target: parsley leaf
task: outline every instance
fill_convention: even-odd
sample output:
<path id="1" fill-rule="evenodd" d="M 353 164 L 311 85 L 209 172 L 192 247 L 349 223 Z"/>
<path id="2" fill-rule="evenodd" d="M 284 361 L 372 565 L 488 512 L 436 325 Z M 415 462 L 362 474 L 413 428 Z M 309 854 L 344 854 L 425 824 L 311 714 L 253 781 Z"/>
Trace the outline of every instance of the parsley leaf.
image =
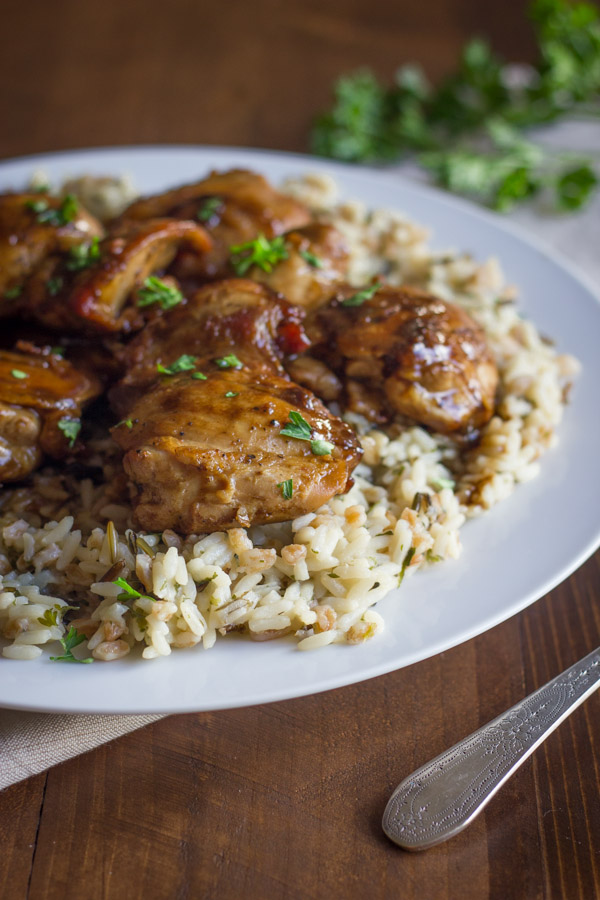
<path id="1" fill-rule="evenodd" d="M 67 194 L 58 208 L 51 207 L 47 199 L 26 201 L 26 208 L 30 210 L 36 214 L 36 221 L 41 224 L 47 224 L 58 227 L 63 226 L 74 220 L 78 211 L 78 204 L 75 196 L 71 194 Z"/>
<path id="2" fill-rule="evenodd" d="M 18 369 L 15 369 L 11 370 L 11 376 L 18 380 L 22 380 L 27 378 L 28 374 L 25 372 L 21 370 Z"/>
<path id="3" fill-rule="evenodd" d="M 198 380 L 203 380 L 201 381 L 207 380 L 207 376 L 204 374 L 200 372 L 195 372 L 192 374 L 192 378 Z"/>
<path id="4" fill-rule="evenodd" d="M 289 413 L 289 421 L 280 432 L 282 435 L 299 440 L 308 441 L 311 447 L 311 451 L 316 455 L 325 455 L 330 454 L 334 446 L 331 442 L 321 439 L 312 439 L 312 428 L 302 415 L 296 411 L 292 410 Z"/>
<path id="5" fill-rule="evenodd" d="M 372 298 L 382 286 L 381 283 L 377 283 L 370 287 L 356 293 L 342 301 L 341 305 L 345 307 L 357 307 L 362 305 L 366 301 Z"/>
<path id="6" fill-rule="evenodd" d="M 23 285 L 18 285 L 8 289 L 4 293 L 4 298 L 8 300 L 15 299 L 21 295 L 23 291 Z"/>
<path id="7" fill-rule="evenodd" d="M 299 253 L 302 258 L 311 266 L 314 268 L 321 269 L 323 268 L 323 261 L 317 256 L 311 252 L 306 250 L 300 250 Z"/>
<path id="8" fill-rule="evenodd" d="M 238 396 L 238 393 L 240 392 L 229 391 L 227 392 L 226 392 L 224 396 L 227 398 L 232 398 Z"/>
<path id="9" fill-rule="evenodd" d="M 157 371 L 161 374 L 172 375 L 194 369 L 196 363 L 197 357 L 186 354 L 184 354 L 168 366 L 164 366 L 158 362 L 157 367 Z"/>
<path id="10" fill-rule="evenodd" d="M 90 267 L 100 260 L 101 254 L 98 237 L 94 237 L 91 242 L 84 242 L 70 248 L 68 258 L 66 262 L 66 268 L 71 271 L 79 271 Z"/>
<path id="11" fill-rule="evenodd" d="M 125 426 L 129 429 L 133 429 L 133 420 L 130 418 L 119 421 L 114 427 L 116 428 L 124 425 Z"/>
<path id="12" fill-rule="evenodd" d="M 214 360 L 215 364 L 221 369 L 236 368 L 238 369 L 243 367 L 242 363 L 235 354 L 229 354 L 225 356 Z"/>
<path id="13" fill-rule="evenodd" d="M 281 488 L 282 495 L 284 499 L 288 500 L 292 499 L 293 493 L 293 479 L 291 478 L 277 484 L 278 487 Z"/>
<path id="14" fill-rule="evenodd" d="M 208 197 L 203 200 L 196 214 L 196 217 L 199 221 L 204 223 L 208 222 L 220 212 L 223 205 L 223 199 L 217 196 Z"/>
<path id="15" fill-rule="evenodd" d="M 289 423 L 279 432 L 283 435 L 301 440 L 311 440 L 312 433 L 312 429 L 308 422 L 304 419 L 302 415 L 296 411 L 292 410 L 289 413 Z"/>
<path id="16" fill-rule="evenodd" d="M 62 289 L 64 283 L 64 279 L 60 276 L 55 277 L 51 278 L 46 282 L 46 287 L 48 294 L 52 297 L 56 296 Z"/>
<path id="17" fill-rule="evenodd" d="M 62 417 L 57 424 L 59 429 L 69 441 L 69 448 L 73 447 L 81 429 L 81 422 L 77 419 L 70 419 L 67 417 Z"/>
<path id="18" fill-rule="evenodd" d="M 278 236 L 269 241 L 262 232 L 257 238 L 251 241 L 230 247 L 231 260 L 234 270 L 238 276 L 244 275 L 252 266 L 256 265 L 265 272 L 270 273 L 277 263 L 288 258 L 289 254 L 283 236 Z"/>
<path id="19" fill-rule="evenodd" d="M 182 293 L 175 287 L 154 276 L 146 278 L 142 289 L 138 293 L 137 307 L 142 308 L 158 303 L 163 310 L 168 310 L 179 304 L 183 299 Z"/>
<path id="20" fill-rule="evenodd" d="M 155 602 L 155 599 L 143 594 L 131 586 L 125 579 L 119 577 L 111 582 L 122 589 L 122 593 L 117 596 L 117 600 L 121 601 L 125 601 L 141 599 L 146 599 Z"/>
<path id="21" fill-rule="evenodd" d="M 78 633 L 74 626 L 71 626 L 67 635 L 59 640 L 65 652 L 62 656 L 50 657 L 50 661 L 60 661 L 86 664 L 95 661 L 91 658 L 79 659 L 73 655 L 72 650 L 87 639 L 84 635 Z"/>

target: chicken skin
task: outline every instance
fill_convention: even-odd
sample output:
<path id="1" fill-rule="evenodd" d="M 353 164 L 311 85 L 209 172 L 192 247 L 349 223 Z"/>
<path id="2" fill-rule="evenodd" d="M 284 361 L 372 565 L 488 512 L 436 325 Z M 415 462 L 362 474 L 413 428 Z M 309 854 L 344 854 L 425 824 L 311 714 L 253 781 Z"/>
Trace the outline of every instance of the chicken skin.
<path id="1" fill-rule="evenodd" d="M 155 219 L 150 221 L 125 224 L 97 244 L 86 244 L 83 249 L 86 253 L 72 253 L 47 257 L 27 283 L 24 312 L 47 327 L 88 333 L 128 331 L 142 327 L 146 318 L 139 302 L 126 305 L 142 287 L 149 276 L 168 267 L 181 247 L 186 245 L 194 254 L 203 254 L 210 249 L 211 241 L 205 230 L 197 223 L 167 219 Z"/>
<path id="2" fill-rule="evenodd" d="M 126 347 L 130 370 L 111 394 L 111 402 L 124 420 L 112 430 L 114 438 L 125 451 L 124 468 L 139 492 L 135 507 L 137 520 L 143 528 L 171 528 L 187 534 L 287 520 L 312 510 L 350 486 L 350 475 L 362 454 L 355 435 L 348 426 L 330 413 L 312 393 L 288 380 L 281 363 L 285 355 L 307 347 L 300 321 L 302 313 L 264 286 L 245 279 L 231 279 L 201 288 L 188 302 L 151 323 Z M 281 434 L 300 415 L 297 438 Z"/>
<path id="3" fill-rule="evenodd" d="M 307 310 L 311 310 L 321 305 L 332 297 L 338 284 L 345 280 L 348 267 L 349 251 L 344 237 L 333 226 L 317 223 L 312 223 L 303 228 L 288 232 L 284 236 L 286 257 L 280 261 L 268 273 L 258 266 L 253 266 L 248 273 L 252 279 L 265 284 L 285 296 L 287 300 Z"/>
<path id="4" fill-rule="evenodd" d="M 168 367 L 184 356 L 195 359 L 196 368 L 207 373 L 215 369 L 215 361 L 236 353 L 245 367 L 256 372 L 286 376 L 280 360 L 286 355 L 296 354 L 306 349 L 309 343 L 301 324 L 302 312 L 265 287 L 247 279 L 231 279 L 206 285 L 185 302 L 148 324 L 126 347 L 123 354 L 123 363 L 127 368 L 126 375 L 110 394 L 111 403 L 120 416 L 126 415 L 133 401 L 157 380 L 157 366 Z"/>
<path id="5" fill-rule="evenodd" d="M 213 172 L 201 181 L 176 188 L 166 192 L 136 201 L 125 210 L 122 219 L 138 220 L 166 216 L 200 222 L 208 231 L 213 241 L 212 251 L 199 257 L 184 256 L 177 274 L 210 279 L 225 277 L 233 273 L 229 265 L 230 247 L 256 238 L 260 234 L 272 238 L 294 228 L 306 225 L 310 220 L 310 214 L 302 204 L 276 191 L 262 175 L 245 170 L 236 169 L 225 172 Z"/>
<path id="6" fill-rule="evenodd" d="M 10 315 L 20 305 L 25 282 L 48 254 L 59 251 L 66 251 L 83 242 L 102 237 L 104 233 L 102 225 L 73 198 L 59 198 L 37 193 L 21 193 L 0 195 L 0 315 Z"/>
<path id="7" fill-rule="evenodd" d="M 317 310 L 306 327 L 314 343 L 311 354 L 331 369 L 343 383 L 346 407 L 374 421 L 385 422 L 398 412 L 443 434 L 470 437 L 488 421 L 493 413 L 498 374 L 486 342 L 483 330 L 458 306 L 416 289 L 384 287 L 360 292 L 345 286 L 331 303 Z M 294 374 L 298 378 L 302 373 L 295 367 Z"/>
<path id="8" fill-rule="evenodd" d="M 190 371 L 166 378 L 143 395 L 130 410 L 128 420 L 113 429 L 113 436 L 125 452 L 123 462 L 126 473 L 139 490 L 134 502 L 136 520 L 143 529 L 154 530 L 171 529 L 186 534 L 285 521 L 314 510 L 336 494 L 345 492 L 350 487 L 350 475 L 362 453 L 351 429 L 331 414 L 313 394 L 275 373 L 258 372 L 252 368 L 207 371 L 206 380 L 197 380 Z M 298 439 L 281 434 L 292 413 L 301 415 L 310 438 Z"/>
<path id="9" fill-rule="evenodd" d="M 46 455 L 59 459 L 67 455 L 79 433 L 81 412 L 84 404 L 100 393 L 100 383 L 79 371 L 70 363 L 48 350 L 31 353 L 0 351 L 0 481 L 14 481 L 23 478 L 35 469 Z"/>

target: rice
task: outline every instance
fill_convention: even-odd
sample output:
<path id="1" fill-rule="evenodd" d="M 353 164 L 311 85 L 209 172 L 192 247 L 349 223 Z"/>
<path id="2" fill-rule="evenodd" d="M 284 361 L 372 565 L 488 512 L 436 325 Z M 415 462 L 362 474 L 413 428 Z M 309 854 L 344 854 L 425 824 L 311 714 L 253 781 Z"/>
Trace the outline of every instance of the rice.
<path id="1" fill-rule="evenodd" d="M 367 210 L 361 203 L 337 201 L 337 187 L 331 178 L 314 174 L 286 181 L 284 190 L 303 201 L 344 233 L 351 249 L 350 278 L 357 286 L 378 275 L 397 285 L 408 282 L 463 306 L 484 328 L 500 373 L 500 398 L 496 414 L 483 430 L 478 446 L 462 452 L 451 440 L 416 426 L 394 425 L 385 432 L 353 414 L 346 417 L 359 434 L 365 452 L 350 492 L 291 522 L 185 538 L 168 531 L 158 535 L 135 533 L 115 445 L 103 438 L 90 447 L 105 474 L 101 484 L 47 468 L 34 474 L 31 487 L 5 490 L 0 511 L 0 633 L 8 642 L 1 651 L 7 659 L 34 659 L 74 628 L 88 639 L 75 654 L 103 661 L 118 660 L 137 648 L 145 660 L 167 656 L 175 649 L 209 647 L 232 631 L 259 641 L 290 635 L 302 651 L 337 643 L 356 644 L 372 639 L 384 629 L 384 620 L 372 607 L 416 571 L 461 556 L 460 528 L 468 517 L 480 515 L 511 494 L 517 485 L 539 474 L 539 457 L 555 443 L 569 384 L 579 371 L 576 359 L 558 352 L 515 308 L 516 289 L 506 284 L 497 260 L 479 263 L 466 256 L 432 251 L 427 229 L 396 212 Z M 120 199 L 112 179 L 108 201 L 115 209 Z M 137 586 L 130 594 L 123 582 Z"/>

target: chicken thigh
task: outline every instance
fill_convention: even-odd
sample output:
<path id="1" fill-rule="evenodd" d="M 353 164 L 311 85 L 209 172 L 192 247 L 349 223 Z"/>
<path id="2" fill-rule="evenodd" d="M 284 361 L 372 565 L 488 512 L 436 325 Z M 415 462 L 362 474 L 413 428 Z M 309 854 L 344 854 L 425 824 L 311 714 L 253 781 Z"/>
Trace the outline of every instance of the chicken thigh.
<path id="1" fill-rule="evenodd" d="M 460 307 L 419 290 L 409 288 L 380 287 L 361 291 L 346 286 L 331 303 L 317 310 L 306 327 L 314 345 L 310 352 L 330 368 L 343 382 L 346 406 L 374 421 L 384 422 L 398 412 L 441 433 L 469 436 L 488 421 L 493 413 L 498 374 L 482 329 Z"/>
<path id="2" fill-rule="evenodd" d="M 112 430 L 115 439 L 125 452 L 123 463 L 126 473 L 139 490 L 134 502 L 136 520 L 142 528 L 153 531 L 170 528 L 182 533 L 199 533 L 288 520 L 314 510 L 336 494 L 343 493 L 351 486 L 350 475 L 362 453 L 352 429 L 331 414 L 313 394 L 279 375 L 249 368 L 209 371 L 205 379 L 196 379 L 191 371 L 168 377 L 145 393 L 130 410 L 128 419 Z M 307 435 L 298 439 L 283 433 L 287 426 L 301 420 L 299 431 Z"/>
<path id="3" fill-rule="evenodd" d="M 207 229 L 213 241 L 212 250 L 201 258 L 184 256 L 178 274 L 206 278 L 224 277 L 232 272 L 229 263 L 231 247 L 255 238 L 261 233 L 268 239 L 310 222 L 310 214 L 302 204 L 276 191 L 262 175 L 245 170 L 235 169 L 227 172 L 213 172 L 201 181 L 176 188 L 166 192 L 136 201 L 125 210 L 122 219 L 144 220 L 149 218 L 167 216 L 199 222 Z"/>
<path id="4" fill-rule="evenodd" d="M 79 371 L 70 363 L 48 350 L 31 353 L 0 351 L 0 481 L 14 481 L 23 478 L 36 468 L 46 454 L 58 459 L 66 456 L 75 443 L 80 427 L 80 417 L 84 404 L 100 393 L 100 383 Z"/>

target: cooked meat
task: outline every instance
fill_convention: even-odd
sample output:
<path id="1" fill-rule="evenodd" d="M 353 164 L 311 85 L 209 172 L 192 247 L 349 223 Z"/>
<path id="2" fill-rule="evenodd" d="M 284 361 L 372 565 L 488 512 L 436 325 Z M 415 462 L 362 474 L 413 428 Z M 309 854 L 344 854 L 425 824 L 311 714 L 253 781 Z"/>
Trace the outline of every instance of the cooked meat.
<path id="1" fill-rule="evenodd" d="M 27 313 L 48 327 L 88 332 L 105 332 L 126 331 L 143 326 L 144 314 L 135 304 L 123 309 L 134 292 L 140 289 L 148 276 L 167 267 L 172 261 L 181 246 L 190 247 L 196 255 L 204 253 L 211 247 L 211 241 L 204 229 L 197 223 L 167 219 L 154 219 L 149 221 L 124 224 L 99 244 L 95 255 L 84 266 L 77 268 L 77 260 L 67 257 L 52 256 L 48 257 L 27 284 L 25 307 Z"/>
<path id="2" fill-rule="evenodd" d="M 103 235 L 102 225 L 77 202 L 37 193 L 0 195 L 0 314 L 9 315 L 20 305 L 25 281 L 48 254 L 62 250 L 66 251 L 75 245 Z"/>
<path id="3" fill-rule="evenodd" d="M 294 228 L 308 224 L 311 215 L 302 204 L 276 191 L 263 176 L 253 172 L 236 169 L 220 173 L 213 172 L 203 180 L 134 202 L 123 214 L 124 219 L 145 219 L 161 216 L 168 216 L 202 222 L 213 239 L 212 251 L 200 257 L 185 257 L 180 268 L 184 274 L 207 278 L 224 277 L 232 273 L 228 264 L 231 246 L 254 239 L 261 233 L 270 239 Z"/>
<path id="4" fill-rule="evenodd" d="M 334 301 L 315 312 L 307 329 L 314 344 L 311 353 L 325 362 L 345 383 L 345 405 L 375 421 L 387 421 L 394 413 L 400 413 L 441 433 L 469 435 L 488 421 L 493 412 L 498 373 L 487 346 L 483 330 L 458 306 L 416 289 L 382 287 L 369 299 L 356 301 L 356 289 L 347 287 L 340 291 Z"/>
<path id="5" fill-rule="evenodd" d="M 186 303 L 176 307 L 148 324 L 124 349 L 123 360 L 128 372 L 121 383 L 111 391 L 111 402 L 120 416 L 127 413 L 133 401 L 157 379 L 157 365 L 170 366 L 184 355 L 196 359 L 196 369 L 208 373 L 216 369 L 215 359 L 223 358 L 232 353 L 237 355 L 247 369 L 286 376 L 279 360 L 286 354 L 296 354 L 307 348 L 308 343 L 301 324 L 302 312 L 278 297 L 268 288 L 246 279 L 231 279 L 207 285 L 195 293 Z"/>
<path id="6" fill-rule="evenodd" d="M 23 478 L 36 468 L 45 454 L 59 459 L 67 455 L 76 438 L 83 405 L 101 392 L 99 382 L 81 373 L 67 361 L 49 352 L 25 353 L 0 351 L 0 481 L 13 481 Z"/>
<path id="7" fill-rule="evenodd" d="M 268 285 L 276 291 L 284 295 L 290 302 L 307 309 L 312 309 L 321 305 L 332 297 L 338 284 L 344 280 L 347 274 L 349 253 L 345 238 L 332 226 L 317 223 L 313 223 L 305 227 L 285 234 L 285 244 L 287 257 L 275 265 L 271 272 L 266 272 L 256 265 L 248 273 L 252 279 Z"/>
<path id="8" fill-rule="evenodd" d="M 113 429 L 113 436 L 125 451 L 124 468 L 139 490 L 135 503 L 135 515 L 140 527 L 154 531 L 170 528 L 182 533 L 203 533 L 227 528 L 285 521 L 316 509 L 334 495 L 348 490 L 350 474 L 361 456 L 355 434 L 320 403 L 312 394 L 277 374 L 245 368 L 207 372 L 207 380 L 195 380 L 190 372 L 167 376 L 139 399 L 129 411 L 129 420 Z M 316 455 L 309 440 L 300 440 L 280 434 L 292 411 L 300 414 L 312 429 L 311 438 L 332 442 L 332 452 Z M 291 481 L 291 498 L 284 484 Z"/>

